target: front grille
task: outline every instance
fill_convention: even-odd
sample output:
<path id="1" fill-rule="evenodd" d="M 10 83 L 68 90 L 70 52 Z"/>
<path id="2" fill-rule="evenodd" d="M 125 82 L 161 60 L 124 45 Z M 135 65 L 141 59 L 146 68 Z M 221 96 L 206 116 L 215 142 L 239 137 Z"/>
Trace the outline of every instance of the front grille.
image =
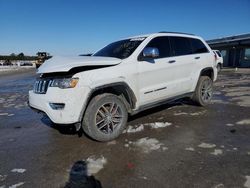
<path id="1" fill-rule="evenodd" d="M 35 85 L 34 83 L 34 87 L 33 89 L 34 93 L 41 94 L 46 94 L 47 90 L 49 86 L 52 82 L 52 80 L 48 79 L 44 80 L 46 79 L 39 79 L 41 80 L 36 80 Z"/>

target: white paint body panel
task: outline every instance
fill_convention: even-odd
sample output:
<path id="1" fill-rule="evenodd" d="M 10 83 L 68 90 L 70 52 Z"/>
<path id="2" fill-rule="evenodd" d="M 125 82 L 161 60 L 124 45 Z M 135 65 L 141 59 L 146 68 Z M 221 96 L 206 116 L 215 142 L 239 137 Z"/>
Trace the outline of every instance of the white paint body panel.
<path id="1" fill-rule="evenodd" d="M 147 37 L 132 54 L 128 58 L 121 60 L 121 59 L 106 57 L 87 57 L 65 58 L 56 57 L 48 61 L 39 68 L 38 73 L 66 72 L 76 67 L 90 66 L 115 65 L 112 66 L 85 71 L 77 73 L 72 77 L 78 77 L 79 81 L 76 87 L 71 89 L 48 88 L 47 94 L 37 94 L 32 91 L 29 92 L 29 100 L 30 106 L 46 113 L 54 123 L 66 124 L 71 123 L 75 123 L 81 121 L 82 116 L 82 112 L 86 105 L 89 96 L 94 89 L 105 85 L 120 82 L 124 82 L 131 88 L 136 98 L 136 105 L 134 110 L 138 110 L 142 106 L 162 100 L 194 91 L 200 75 L 201 70 L 205 68 L 213 68 L 214 72 L 214 82 L 217 77 L 217 71 L 213 53 L 209 46 L 199 37 L 188 35 L 169 33 L 156 33 L 156 34 L 137 36 L 138 37 Z M 201 39 L 210 52 L 208 53 L 187 55 L 183 56 L 155 59 L 153 63 L 146 61 L 138 61 L 138 56 L 151 39 L 160 36 L 181 36 Z M 56 103 L 65 103 L 65 109 L 61 110 L 54 110 L 49 106 L 49 102 Z M 175 63 L 169 63 L 170 60 L 175 60 Z M 199 55 L 200 59 L 194 59 Z"/>
<path id="2" fill-rule="evenodd" d="M 99 57 L 81 56 L 77 56 L 75 57 L 54 57 L 45 62 L 45 63 L 39 68 L 37 73 L 45 73 L 62 72 L 66 72 L 73 68 L 84 66 L 97 66 L 114 65 L 119 64 L 121 61 L 121 59 L 108 57 Z"/>

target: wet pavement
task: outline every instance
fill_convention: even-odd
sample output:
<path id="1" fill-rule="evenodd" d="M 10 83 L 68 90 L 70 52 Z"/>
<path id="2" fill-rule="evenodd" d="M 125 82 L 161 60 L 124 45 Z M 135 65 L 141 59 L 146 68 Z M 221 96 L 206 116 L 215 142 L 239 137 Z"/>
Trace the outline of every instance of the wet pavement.
<path id="1" fill-rule="evenodd" d="M 221 188 L 250 187 L 250 70 L 243 69 L 236 72 L 232 70 L 224 70 L 219 76 L 218 80 L 215 84 L 215 93 L 212 104 L 205 108 L 192 105 L 188 100 L 183 100 L 167 105 L 148 110 L 130 118 L 127 130 L 117 139 L 111 142 L 105 143 L 96 142 L 81 134 L 76 133 L 72 127 L 61 127 L 52 124 L 48 118 L 34 112 L 27 106 L 28 92 L 32 87 L 35 77 L 34 70 L 12 75 L 0 75 L 0 188 L 31 187 L 102 187 L 106 188 L 145 187 L 174 187 Z"/>

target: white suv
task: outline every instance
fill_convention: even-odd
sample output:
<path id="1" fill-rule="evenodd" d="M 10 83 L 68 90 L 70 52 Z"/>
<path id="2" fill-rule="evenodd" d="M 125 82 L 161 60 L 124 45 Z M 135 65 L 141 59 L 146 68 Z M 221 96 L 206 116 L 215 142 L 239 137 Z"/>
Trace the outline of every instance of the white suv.
<path id="1" fill-rule="evenodd" d="M 54 57 L 42 65 L 38 71 L 39 76 L 34 85 L 34 89 L 29 92 L 29 104 L 32 108 L 46 113 L 53 122 L 59 124 L 75 124 L 78 130 L 82 127 L 86 134 L 98 141 L 108 141 L 114 139 L 125 129 L 128 115 L 132 115 L 146 109 L 177 99 L 184 97 L 190 97 L 199 105 L 204 106 L 209 103 L 212 97 L 212 86 L 217 77 L 217 71 L 213 52 L 203 39 L 197 36 L 189 34 L 169 32 L 162 32 L 153 34 L 131 37 L 115 42 L 108 45 L 91 56 L 85 57 L 81 56 L 72 58 Z"/>

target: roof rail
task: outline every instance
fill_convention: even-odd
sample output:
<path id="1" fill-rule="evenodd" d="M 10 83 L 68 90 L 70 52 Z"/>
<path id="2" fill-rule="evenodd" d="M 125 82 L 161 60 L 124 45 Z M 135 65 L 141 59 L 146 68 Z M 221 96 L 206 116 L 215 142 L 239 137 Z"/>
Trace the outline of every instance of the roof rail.
<path id="1" fill-rule="evenodd" d="M 171 32 L 165 31 L 161 31 L 157 33 L 169 33 L 180 34 L 193 35 L 194 37 L 194 34 L 187 33 L 181 32 Z"/>

